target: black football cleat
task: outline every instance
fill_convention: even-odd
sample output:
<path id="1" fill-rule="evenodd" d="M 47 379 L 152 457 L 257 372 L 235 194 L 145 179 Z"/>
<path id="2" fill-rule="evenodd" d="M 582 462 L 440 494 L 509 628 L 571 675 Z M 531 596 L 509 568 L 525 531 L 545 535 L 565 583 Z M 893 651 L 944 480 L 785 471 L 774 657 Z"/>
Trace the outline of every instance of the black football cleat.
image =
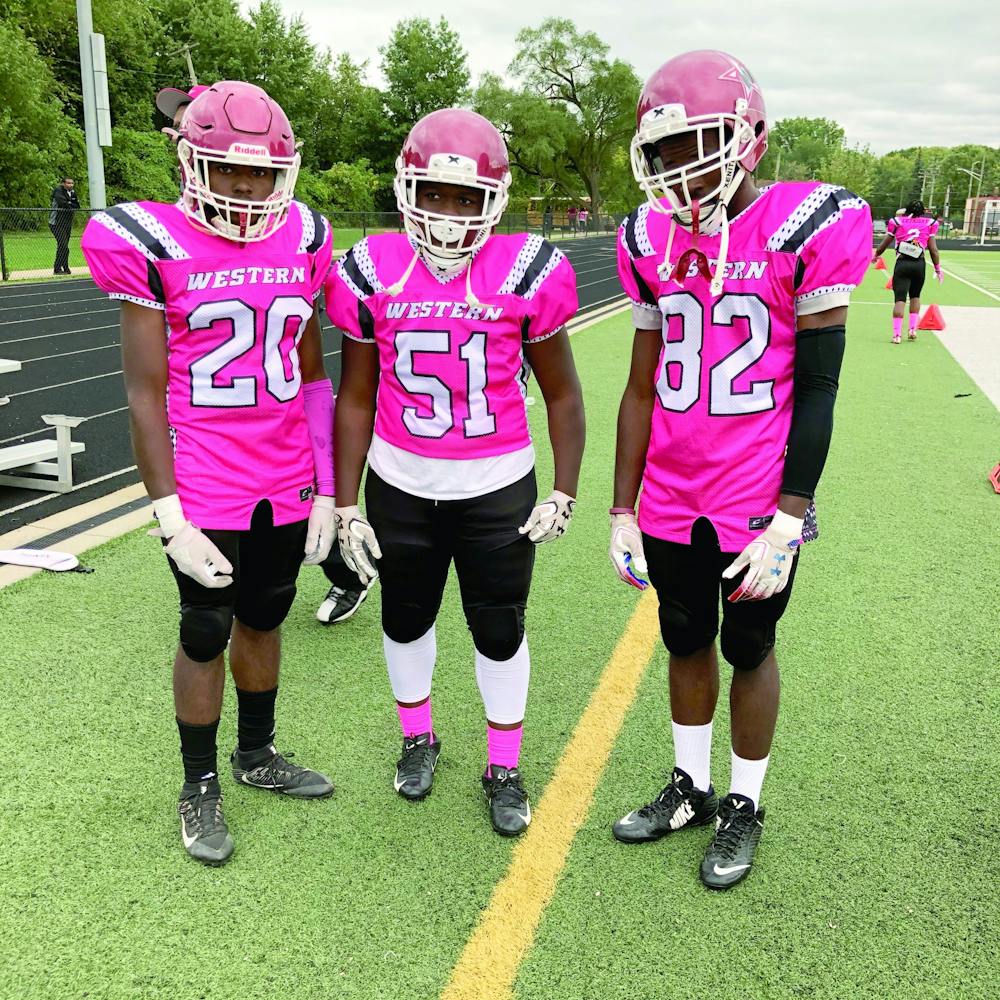
<path id="1" fill-rule="evenodd" d="M 336 585 L 331 586 L 326 597 L 317 610 L 316 617 L 322 624 L 333 624 L 345 621 L 352 617 L 364 601 L 375 581 L 373 578 L 366 586 L 359 581 L 347 588 Z"/>
<path id="2" fill-rule="evenodd" d="M 189 855 L 205 865 L 218 866 L 225 864 L 233 853 L 234 845 L 222 812 L 222 791 L 217 777 L 201 782 L 185 782 L 182 787 L 178 804 L 178 811 L 181 821 L 181 834 L 184 847 Z"/>
<path id="3" fill-rule="evenodd" d="M 745 796 L 730 793 L 720 803 L 716 824 L 716 832 L 704 855 L 700 869 L 701 879 L 706 886 L 712 889 L 727 889 L 742 881 L 749 873 L 762 832 L 765 812 L 762 808 L 754 812 L 753 802 Z"/>
<path id="4" fill-rule="evenodd" d="M 718 799 L 712 786 L 706 791 L 695 789 L 690 777 L 682 769 L 676 768 L 672 771 L 671 781 L 653 802 L 629 813 L 613 824 L 613 833 L 616 839 L 624 843 L 643 843 L 657 840 L 670 833 L 688 826 L 699 826 L 708 823 L 715 817 L 718 810 Z"/>
<path id="5" fill-rule="evenodd" d="M 527 795 L 521 783 L 521 777 L 517 768 L 507 768 L 496 766 L 488 766 L 482 777 L 482 783 L 489 805 L 491 822 L 495 831 L 504 836 L 518 836 L 526 830 L 531 821 L 531 810 Z"/>
<path id="6" fill-rule="evenodd" d="M 287 758 L 295 755 L 282 756 L 272 744 L 258 750 L 243 754 L 238 748 L 231 755 L 233 776 L 237 783 L 297 798 L 322 798 L 333 794 L 334 785 L 326 775 L 290 762 Z"/>
<path id="7" fill-rule="evenodd" d="M 397 763 L 394 785 L 395 791 L 408 800 L 418 801 L 424 798 L 431 792 L 434 773 L 440 752 L 441 742 L 434 734 L 429 732 L 404 738 L 401 758 Z"/>

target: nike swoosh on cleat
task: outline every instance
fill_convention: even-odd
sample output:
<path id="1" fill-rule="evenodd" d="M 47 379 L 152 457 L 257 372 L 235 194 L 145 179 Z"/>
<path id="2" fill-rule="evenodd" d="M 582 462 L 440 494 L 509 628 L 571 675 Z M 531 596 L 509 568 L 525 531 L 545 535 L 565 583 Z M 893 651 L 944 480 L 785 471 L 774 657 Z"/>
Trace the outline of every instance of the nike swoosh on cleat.
<path id="1" fill-rule="evenodd" d="M 619 825 L 625 825 L 623 826 L 632 825 L 635 823 L 635 813 L 631 812 L 619 820 Z"/>
<path id="2" fill-rule="evenodd" d="M 277 789 L 284 786 L 277 784 L 261 784 L 251 781 L 245 774 L 240 777 L 240 782 L 260 789 Z"/>
<path id="3" fill-rule="evenodd" d="M 530 824 L 531 818 L 531 811 L 530 806 L 528 806 L 525 813 L 521 814 L 521 813 L 518 814 L 525 824 L 526 825 Z"/>
<path id="4" fill-rule="evenodd" d="M 732 874 L 750 867 L 750 864 L 744 864 L 721 868 L 716 863 L 714 866 L 714 874 L 721 876 Z"/>

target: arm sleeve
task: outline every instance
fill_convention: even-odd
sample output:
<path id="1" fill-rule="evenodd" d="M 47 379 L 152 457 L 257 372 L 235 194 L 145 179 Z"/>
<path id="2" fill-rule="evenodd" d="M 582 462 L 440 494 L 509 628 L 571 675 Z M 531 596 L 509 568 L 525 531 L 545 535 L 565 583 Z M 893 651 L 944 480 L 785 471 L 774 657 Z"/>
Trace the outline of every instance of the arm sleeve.
<path id="1" fill-rule="evenodd" d="M 113 299 L 126 301 L 159 310 L 165 310 L 165 295 L 153 255 L 137 241 L 129 241 L 127 231 L 118 232 L 119 225 L 104 213 L 98 213 L 88 222 L 81 240 L 81 247 L 94 282 Z"/>
<path id="2" fill-rule="evenodd" d="M 318 495 L 335 496 L 334 458 L 333 453 L 335 410 L 335 398 L 333 394 L 332 384 L 329 379 L 323 379 L 315 382 L 305 383 L 303 387 L 303 402 L 314 462 L 316 491 Z"/>
<path id="3" fill-rule="evenodd" d="M 898 228 L 898 223 L 895 218 L 890 218 L 886 223 L 886 227 L 887 233 L 895 238 Z"/>
<path id="4" fill-rule="evenodd" d="M 833 415 L 846 339 L 844 325 L 798 332 L 794 370 L 794 403 L 785 459 L 782 488 L 783 493 L 812 499 L 826 461 L 833 430 Z"/>
<path id="5" fill-rule="evenodd" d="M 633 323 L 636 329 L 660 330 L 662 326 L 662 317 L 654 294 L 640 273 L 628 244 L 627 228 L 629 224 L 629 218 L 619 227 L 617 245 L 617 266 L 619 281 L 626 296 L 631 300 Z"/>
<path id="6" fill-rule="evenodd" d="M 522 326 L 523 342 L 533 343 L 546 339 L 560 330 L 578 311 L 579 306 L 575 271 L 570 262 L 560 250 L 552 247 L 552 253 L 535 284 L 530 285 L 524 295 L 526 310 Z"/>
<path id="7" fill-rule="evenodd" d="M 800 249 L 796 275 L 796 310 L 798 315 L 808 315 L 849 304 L 851 293 L 864 277 L 871 258 L 873 238 L 870 208 L 863 199 L 845 192 L 848 197 L 840 200 L 837 212 L 830 223 L 818 228 L 814 236 L 807 240 Z"/>
<path id="8" fill-rule="evenodd" d="M 368 304 L 376 293 L 376 289 L 359 264 L 360 244 L 356 245 L 329 270 L 324 286 L 327 313 L 332 323 L 346 336 L 355 341 L 373 343 L 375 338 L 373 313 Z M 366 250 L 364 259 L 368 259 Z"/>

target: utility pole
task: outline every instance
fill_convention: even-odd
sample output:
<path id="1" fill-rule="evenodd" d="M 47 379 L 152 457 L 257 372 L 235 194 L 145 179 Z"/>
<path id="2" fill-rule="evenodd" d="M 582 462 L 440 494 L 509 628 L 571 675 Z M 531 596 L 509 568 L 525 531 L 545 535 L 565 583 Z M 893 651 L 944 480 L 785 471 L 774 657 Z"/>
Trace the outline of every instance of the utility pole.
<path id="1" fill-rule="evenodd" d="M 168 58 L 183 53 L 185 57 L 188 69 L 189 78 L 191 87 L 197 86 L 198 82 L 193 65 L 191 54 L 192 50 L 197 48 L 197 43 L 192 45 L 186 43 L 177 50 L 168 54 Z"/>
<path id="2" fill-rule="evenodd" d="M 88 177 L 89 204 L 91 208 L 102 209 L 107 208 L 105 188 L 103 154 L 99 137 L 99 122 L 92 47 L 93 27 L 92 13 L 90 0 L 76 0 L 79 45 Z"/>

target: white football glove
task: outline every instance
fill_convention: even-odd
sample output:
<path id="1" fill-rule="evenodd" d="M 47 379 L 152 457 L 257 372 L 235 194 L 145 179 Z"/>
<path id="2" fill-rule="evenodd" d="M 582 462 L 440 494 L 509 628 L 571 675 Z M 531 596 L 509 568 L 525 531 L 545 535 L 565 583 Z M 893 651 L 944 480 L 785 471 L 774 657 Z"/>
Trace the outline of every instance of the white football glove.
<path id="1" fill-rule="evenodd" d="M 337 533 L 335 513 L 335 498 L 318 494 L 313 500 L 312 508 L 309 516 L 303 565 L 318 565 L 328 557 Z"/>
<path id="2" fill-rule="evenodd" d="M 943 273 L 940 267 L 935 267 L 934 269 L 935 277 L 939 284 L 943 284 L 944 277 Z"/>
<path id="3" fill-rule="evenodd" d="M 576 500 L 561 491 L 553 490 L 548 498 L 534 507 L 527 520 L 518 530 L 521 535 L 527 534 L 530 541 L 536 544 L 548 542 L 562 536 L 566 531 L 574 512 Z"/>
<path id="4" fill-rule="evenodd" d="M 149 531 L 150 536 L 169 539 L 165 551 L 180 571 L 206 588 L 219 589 L 230 586 L 233 582 L 232 576 L 233 566 L 210 539 L 185 517 L 177 493 L 153 501 L 154 512 L 159 523 L 159 528 Z"/>
<path id="5" fill-rule="evenodd" d="M 725 579 L 733 579 L 741 570 L 746 569 L 746 573 L 738 588 L 727 598 L 731 602 L 750 600 L 764 600 L 782 591 L 788 583 L 801 538 L 804 521 L 778 509 L 771 523 L 764 532 L 753 539 L 722 574 Z"/>
<path id="6" fill-rule="evenodd" d="M 646 574 L 648 571 L 643 548 L 642 536 L 634 513 L 611 513 L 611 539 L 609 556 L 620 578 L 626 583 L 640 590 L 644 590 L 649 585 L 647 580 L 641 579 L 636 573 Z"/>
<path id="7" fill-rule="evenodd" d="M 379 575 L 372 563 L 370 557 L 381 558 L 382 554 L 373 528 L 357 505 L 335 508 L 338 536 L 342 555 L 349 568 L 356 573 L 363 584 L 367 584 Z"/>

